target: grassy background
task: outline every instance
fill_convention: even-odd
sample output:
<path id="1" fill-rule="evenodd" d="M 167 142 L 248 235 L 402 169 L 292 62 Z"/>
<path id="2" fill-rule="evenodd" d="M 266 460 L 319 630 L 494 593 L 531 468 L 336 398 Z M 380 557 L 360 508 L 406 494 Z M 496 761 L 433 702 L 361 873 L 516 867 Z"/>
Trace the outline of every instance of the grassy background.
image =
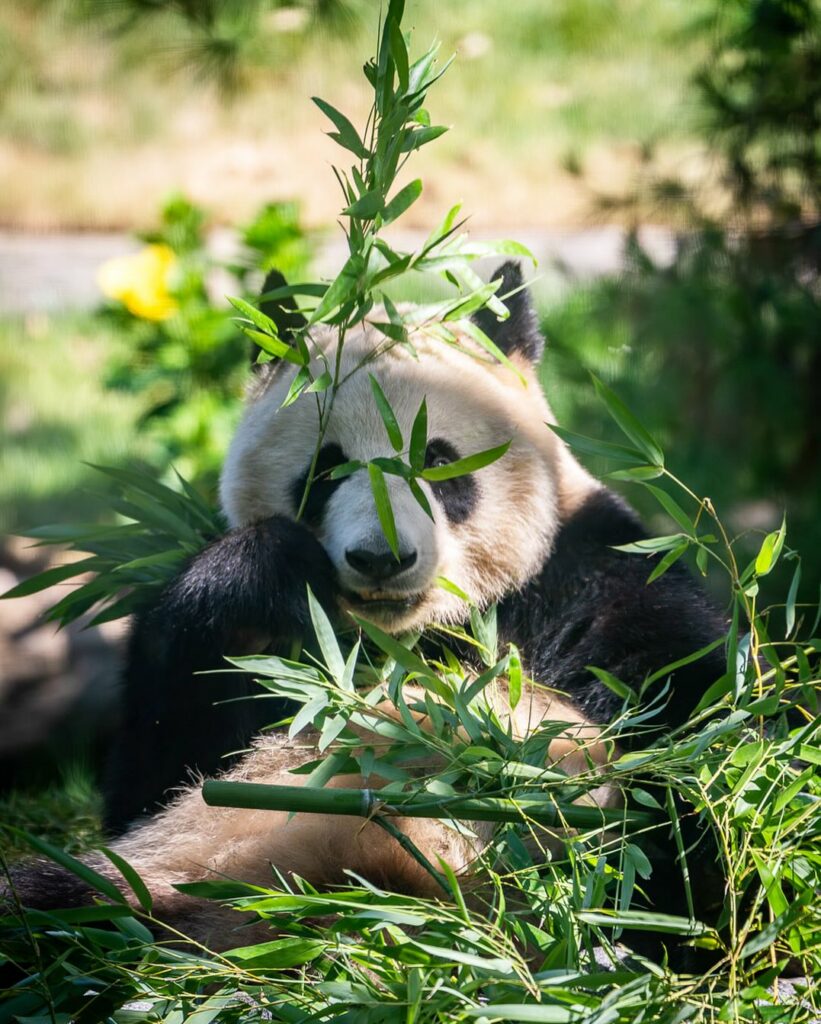
<path id="1" fill-rule="evenodd" d="M 354 69 L 373 51 L 373 21 L 368 3 L 351 4 L 352 16 L 317 25 L 275 13 L 263 19 L 241 46 L 245 71 L 233 94 L 202 77 L 203 55 L 189 28 L 169 15 L 143 18 L 135 31 L 116 31 L 124 19 L 117 5 L 98 3 L 92 9 L 66 0 L 23 0 L 0 8 L 0 224 L 28 227 L 144 227 L 152 224 L 158 204 L 171 189 L 180 188 L 229 223 L 246 216 L 265 199 L 300 196 L 310 223 L 328 224 L 337 214 L 336 190 L 327 163 L 335 156 L 321 116 L 308 97 L 319 94 L 354 116 L 365 115 L 368 98 Z M 442 206 L 461 196 L 477 224 L 525 226 L 578 224 L 588 217 L 590 189 L 611 194 L 626 189 L 636 169 L 652 150 L 660 166 L 699 170 L 705 157 L 697 135 L 698 111 L 685 93 L 688 76 L 705 51 L 705 39 L 690 30 L 707 4 L 702 0 L 684 5 L 667 0 L 525 0 L 512 6 L 492 0 L 462 0 L 441 5 L 412 0 L 405 18 L 420 45 L 434 38 L 460 58 L 447 87 L 432 97 L 432 116 L 455 129 L 416 162 L 428 191 L 407 222 L 425 227 L 441 214 Z M 242 33 L 242 25 L 230 23 L 223 30 L 227 39 Z"/>

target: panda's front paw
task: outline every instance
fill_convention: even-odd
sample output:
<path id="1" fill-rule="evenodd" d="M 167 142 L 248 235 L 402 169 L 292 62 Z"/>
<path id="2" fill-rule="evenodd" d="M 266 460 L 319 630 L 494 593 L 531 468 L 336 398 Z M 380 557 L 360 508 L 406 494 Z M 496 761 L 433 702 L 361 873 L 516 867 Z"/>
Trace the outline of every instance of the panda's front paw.
<path id="1" fill-rule="evenodd" d="M 312 629 L 308 599 L 308 587 L 330 617 L 335 618 L 338 612 L 338 590 L 335 570 L 325 550 L 310 530 L 302 524 L 276 515 L 253 526 L 260 558 L 266 568 L 256 583 L 265 593 L 257 593 L 260 608 L 265 608 L 266 619 L 276 637 L 289 638 L 307 635 Z"/>

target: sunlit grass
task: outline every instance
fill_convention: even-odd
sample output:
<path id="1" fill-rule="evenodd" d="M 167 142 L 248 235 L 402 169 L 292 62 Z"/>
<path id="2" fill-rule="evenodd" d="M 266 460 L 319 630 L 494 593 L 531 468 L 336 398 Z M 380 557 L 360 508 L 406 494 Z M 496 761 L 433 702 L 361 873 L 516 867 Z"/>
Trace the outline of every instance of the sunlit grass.
<path id="1" fill-rule="evenodd" d="M 243 50 L 249 71 L 236 98 L 226 103 L 213 83 L 196 76 L 197 58 L 189 33 L 174 18 L 144 18 L 137 31 L 121 36 L 106 35 L 106 17 L 82 18 L 78 6 L 51 0 L 41 4 L 3 5 L 0 15 L 0 132 L 5 140 L 0 220 L 8 224 L 51 226 L 148 226 L 162 197 L 179 186 L 227 220 L 237 220 L 270 198 L 299 196 L 312 223 L 328 223 L 336 214 L 335 186 L 327 166 L 331 149 L 321 133 L 322 119 L 307 99 L 312 93 L 337 98 L 354 114 L 367 111 L 367 94 L 351 82 L 350 68 L 369 54 L 375 29 L 369 5 L 354 5 L 360 15 L 346 34 L 336 24 L 295 33 L 278 31 L 268 21 Z M 596 0 L 527 0 L 512 6 L 488 0 L 443 4 L 414 0 L 405 18 L 420 40 L 442 39 L 442 51 L 458 54 L 452 89 L 437 96 L 432 112 L 439 122 L 457 126 L 425 160 L 426 195 L 410 219 L 421 225 L 441 216 L 442 196 L 462 196 L 478 224 L 566 224 L 584 218 L 590 195 L 567 167 L 579 167 L 594 188 L 609 191 L 626 187 L 644 148 L 661 139 L 676 150 L 693 139 L 696 113 L 687 99 L 687 82 L 704 53 L 704 40 L 687 31 L 701 6 L 638 0 L 617 4 Z"/>
<path id="2" fill-rule="evenodd" d="M 134 425 L 140 404 L 136 398 L 104 389 L 103 366 L 118 341 L 90 315 L 47 315 L 0 320 L 0 533 L 9 533 L 52 520 L 80 519 L 100 515 L 99 483 L 83 462 L 120 463 L 141 449 Z"/>

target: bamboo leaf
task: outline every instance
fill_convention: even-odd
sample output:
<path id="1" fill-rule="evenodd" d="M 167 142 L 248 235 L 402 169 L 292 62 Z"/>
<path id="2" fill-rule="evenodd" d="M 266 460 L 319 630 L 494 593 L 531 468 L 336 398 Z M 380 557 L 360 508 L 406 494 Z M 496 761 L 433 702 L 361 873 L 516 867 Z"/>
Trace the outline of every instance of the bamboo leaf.
<path id="1" fill-rule="evenodd" d="M 326 613 L 315 597 L 309 585 L 307 589 L 307 595 L 310 615 L 314 630 L 325 664 L 334 680 L 339 686 L 345 673 L 345 661 L 340 650 L 335 632 Z"/>
<path id="2" fill-rule="evenodd" d="M 397 219 L 420 197 L 423 188 L 421 179 L 416 179 L 400 190 L 385 207 L 382 216 L 383 225 L 389 224 Z"/>
<path id="3" fill-rule="evenodd" d="M 126 904 L 125 898 L 115 884 L 107 878 L 77 859 L 56 846 L 25 831 L 14 827 L 8 826 L 9 831 L 38 852 L 57 863 L 87 884 L 91 888 L 119 904 Z"/>
<path id="4" fill-rule="evenodd" d="M 332 122 L 337 129 L 337 133 L 332 133 L 331 137 L 343 147 L 353 153 L 361 159 L 367 159 L 369 155 L 368 151 L 355 128 L 348 118 L 324 100 L 318 97 L 312 97 L 313 101 L 317 106 Z"/>
<path id="5" fill-rule="evenodd" d="M 392 658 L 408 672 L 417 674 L 425 678 L 438 681 L 436 674 L 418 655 L 403 644 L 397 639 L 389 635 L 372 623 L 357 616 L 352 616 L 359 626 L 366 634 L 381 650 Z"/>
<path id="6" fill-rule="evenodd" d="M 623 462 L 636 463 L 638 468 L 645 470 L 646 458 L 640 451 L 624 446 L 587 437 L 568 430 L 555 424 L 546 422 L 546 426 L 562 440 L 573 448 L 584 453 L 612 459 Z M 657 476 L 659 470 L 654 467 Z"/>
<path id="7" fill-rule="evenodd" d="M 673 498 L 663 490 L 650 484 L 645 484 L 646 489 L 650 491 L 669 516 L 688 534 L 693 534 L 695 530 L 694 524 L 691 519 L 683 510 Z"/>
<path id="8" fill-rule="evenodd" d="M 64 581 L 91 571 L 100 566 L 101 561 L 96 555 L 88 558 L 45 570 L 21 582 L 1 595 L 0 599 L 10 599 L 27 596 L 41 591 Z"/>
<path id="9" fill-rule="evenodd" d="M 390 52 L 395 66 L 399 84 L 399 89 L 401 93 L 407 92 L 409 83 L 409 64 L 407 47 L 400 27 L 399 20 L 391 18 L 389 25 L 388 39 Z"/>
<path id="10" fill-rule="evenodd" d="M 669 550 L 653 569 L 647 580 L 648 585 L 660 577 L 677 561 L 686 553 L 690 545 L 689 541 L 685 540 L 678 546 Z"/>
<path id="11" fill-rule="evenodd" d="M 364 260 L 359 253 L 353 253 L 346 262 L 339 274 L 328 287 L 319 303 L 310 317 L 310 325 L 323 321 L 336 309 L 350 299 L 355 292 L 359 277 L 365 268 Z"/>
<path id="12" fill-rule="evenodd" d="M 793 574 L 785 604 L 786 635 L 787 639 L 793 632 L 795 625 L 796 613 L 795 613 L 798 590 L 801 578 L 801 563 L 799 559 Z"/>
<path id="13" fill-rule="evenodd" d="M 509 702 L 511 710 L 515 710 L 520 701 L 522 693 L 522 682 L 523 676 L 522 665 L 519 651 L 515 644 L 510 643 L 509 648 L 507 673 L 508 679 L 508 688 Z"/>
<path id="14" fill-rule="evenodd" d="M 240 324 L 240 329 L 249 337 L 266 353 L 276 358 L 280 358 L 297 365 L 305 365 L 307 361 L 302 354 L 286 343 L 277 338 L 272 337 L 262 332 Z"/>
<path id="15" fill-rule="evenodd" d="M 310 372 L 308 366 L 304 366 L 299 369 L 290 386 L 287 394 L 282 403 L 281 408 L 286 408 L 296 401 L 310 381 Z"/>
<path id="16" fill-rule="evenodd" d="M 142 879 L 137 872 L 121 855 L 105 846 L 100 847 L 102 852 L 120 872 L 123 877 L 128 883 L 143 910 L 148 914 L 152 912 L 153 901 L 150 893 Z"/>
<path id="17" fill-rule="evenodd" d="M 368 466 L 371 488 L 380 524 L 388 544 L 396 559 L 399 560 L 399 547 L 394 516 L 384 475 L 381 469 L 371 462 Z"/>
<path id="18" fill-rule="evenodd" d="M 278 328 L 273 320 L 260 310 L 242 298 L 236 297 L 228 296 L 228 300 L 232 306 L 253 324 L 267 337 L 278 338 L 279 334 Z"/>
<path id="19" fill-rule="evenodd" d="M 353 203 L 342 211 L 345 215 L 362 220 L 371 220 L 383 211 L 384 206 L 384 202 L 382 194 L 378 189 L 374 189 L 365 193 L 361 196 Z"/>
<path id="20" fill-rule="evenodd" d="M 671 535 L 666 535 L 650 538 L 644 538 L 631 543 L 613 546 L 614 550 L 625 551 L 623 552 L 649 554 L 661 551 L 669 550 L 676 547 L 683 541 L 688 539 L 685 535 L 679 533 Z"/>
<path id="21" fill-rule="evenodd" d="M 434 515 L 427 497 L 415 478 L 411 477 L 408 480 L 409 487 L 414 498 L 430 520 L 434 520 Z"/>
<path id="22" fill-rule="evenodd" d="M 764 539 L 755 561 L 755 571 L 758 576 L 763 576 L 769 574 L 776 564 L 782 550 L 786 534 L 786 518 L 784 518 L 779 529 L 768 534 Z"/>
<path id="23" fill-rule="evenodd" d="M 435 140 L 444 134 L 450 129 L 446 126 L 439 125 L 435 126 L 424 126 L 413 130 L 407 134 L 403 141 L 401 148 L 401 152 L 412 152 Z"/>
<path id="24" fill-rule="evenodd" d="M 386 430 L 390 443 L 396 452 L 402 451 L 404 444 L 402 433 L 393 410 L 379 383 L 373 375 L 369 374 L 370 381 L 374 399 Z"/>
<path id="25" fill-rule="evenodd" d="M 650 434 L 624 404 L 619 397 L 599 379 L 595 375 L 591 375 L 597 395 L 604 403 L 611 416 L 623 432 L 644 455 L 646 460 L 656 466 L 662 467 L 664 463 L 663 453 L 657 443 Z"/>
<path id="26" fill-rule="evenodd" d="M 244 969 L 255 971 L 260 970 L 281 970 L 293 968 L 310 962 L 322 954 L 326 944 L 319 940 L 296 937 L 285 937 L 267 942 L 232 949 L 225 954 L 226 959 L 236 963 Z"/>
<path id="27" fill-rule="evenodd" d="M 427 446 L 427 411 L 426 400 L 423 396 L 412 426 L 409 450 L 409 463 L 417 473 L 424 469 Z"/>
<path id="28" fill-rule="evenodd" d="M 586 665 L 587 670 L 594 674 L 605 686 L 622 699 L 630 706 L 638 706 L 639 702 L 639 697 L 635 690 L 608 671 L 593 665 Z"/>
<path id="29" fill-rule="evenodd" d="M 472 473 L 493 463 L 505 455 L 512 442 L 507 442 L 502 445 L 476 453 L 470 456 L 450 462 L 443 466 L 425 468 L 420 475 L 427 481 L 434 482 L 447 480 Z"/>

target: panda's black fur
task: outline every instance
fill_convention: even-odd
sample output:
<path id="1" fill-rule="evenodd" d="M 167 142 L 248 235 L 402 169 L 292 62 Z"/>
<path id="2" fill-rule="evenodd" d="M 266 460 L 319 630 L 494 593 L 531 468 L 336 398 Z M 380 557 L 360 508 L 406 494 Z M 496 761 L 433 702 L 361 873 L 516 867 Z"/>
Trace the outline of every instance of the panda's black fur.
<path id="1" fill-rule="evenodd" d="M 193 674 L 225 667 L 224 656 L 271 649 L 284 653 L 310 633 L 306 586 L 332 612 L 336 599 L 334 570 L 323 547 L 308 527 L 279 515 L 231 531 L 195 556 L 163 593 L 153 608 L 138 615 L 132 628 L 123 687 L 122 721 L 105 786 L 105 820 L 111 831 L 120 832 L 141 815 L 152 814 L 194 773 L 213 774 L 229 763 L 224 755 L 244 749 L 258 729 L 285 715 L 289 708 L 267 701 L 235 700 L 251 691 L 243 673 Z M 597 665 L 635 688 L 660 668 L 693 653 L 722 635 L 723 623 L 688 572 L 678 564 L 649 586 L 647 580 L 654 560 L 613 549 L 647 536 L 638 518 L 622 500 L 607 489 L 597 489 L 560 524 L 548 559 L 520 590 L 506 594 L 498 605 L 499 640 L 514 642 L 524 654 L 531 677 L 562 691 L 585 719 L 604 726 L 618 714 L 623 701 L 591 673 L 588 666 Z M 485 310 L 475 319 L 505 354 L 537 363 L 543 346 L 533 308 L 516 265 L 504 265 L 500 293 L 516 292 L 506 300 L 512 315 L 502 324 Z M 709 685 L 726 671 L 720 648 L 676 671 L 650 727 L 657 733 L 683 723 Z M 272 302 L 265 310 L 279 322 L 283 336 L 299 325 L 297 314 Z M 274 274 L 264 284 L 267 293 L 283 284 Z"/>

